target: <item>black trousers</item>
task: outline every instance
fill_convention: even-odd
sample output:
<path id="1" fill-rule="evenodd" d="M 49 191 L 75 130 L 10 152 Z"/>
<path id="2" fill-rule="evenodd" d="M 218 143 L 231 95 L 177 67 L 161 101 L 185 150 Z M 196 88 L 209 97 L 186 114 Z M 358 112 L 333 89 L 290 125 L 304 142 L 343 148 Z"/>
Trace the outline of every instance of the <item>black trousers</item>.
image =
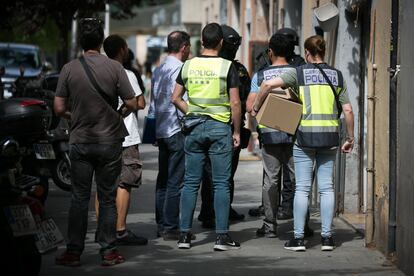
<path id="1" fill-rule="evenodd" d="M 68 220 L 68 239 L 67 250 L 75 254 L 81 254 L 84 249 L 84 243 L 87 230 L 88 220 L 88 210 L 91 194 L 91 189 L 93 177 L 95 175 L 99 205 L 99 212 L 97 236 L 99 244 L 101 245 L 101 253 L 105 253 L 106 250 L 111 250 L 115 248 L 116 236 L 116 227 L 117 215 L 116 204 L 117 180 L 121 171 L 121 164 L 122 143 L 114 144 L 74 144 L 70 145 L 71 176 L 72 186 L 72 197 Z"/>

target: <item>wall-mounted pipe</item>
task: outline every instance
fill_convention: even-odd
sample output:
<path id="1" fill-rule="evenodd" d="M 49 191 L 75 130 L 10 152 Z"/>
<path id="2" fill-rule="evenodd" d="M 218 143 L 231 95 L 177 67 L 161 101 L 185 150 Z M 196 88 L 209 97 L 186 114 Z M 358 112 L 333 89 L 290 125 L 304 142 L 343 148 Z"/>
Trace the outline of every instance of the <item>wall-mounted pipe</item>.
<path id="1" fill-rule="evenodd" d="M 368 90 L 367 101 L 368 110 L 367 111 L 367 149 L 368 153 L 367 168 L 367 200 L 365 220 L 365 242 L 368 247 L 374 243 L 374 198 L 375 176 L 375 103 L 377 66 L 375 63 L 375 46 L 376 24 L 376 10 L 374 13 L 372 20 L 372 30 L 370 40 L 370 50 L 369 52 L 372 65 L 371 72 L 368 73 L 371 75 L 371 84 Z"/>
<path id="2" fill-rule="evenodd" d="M 377 67 L 375 63 L 372 66 L 372 84 L 371 89 L 368 89 L 368 95 L 367 97 L 368 103 L 367 138 L 368 157 L 367 166 L 367 195 L 366 218 L 365 241 L 367 246 L 370 246 L 374 241 L 374 198 L 375 176 L 375 102 L 376 98 L 375 96 Z"/>

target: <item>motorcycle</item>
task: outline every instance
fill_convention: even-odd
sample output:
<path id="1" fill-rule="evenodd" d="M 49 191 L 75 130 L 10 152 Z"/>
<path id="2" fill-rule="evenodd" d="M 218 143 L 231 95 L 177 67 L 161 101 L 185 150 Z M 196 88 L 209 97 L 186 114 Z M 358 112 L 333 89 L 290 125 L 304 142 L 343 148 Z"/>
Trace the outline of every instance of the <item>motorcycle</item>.
<path id="1" fill-rule="evenodd" d="M 0 140 L 0 207 L 3 210 L 0 213 L 0 237 L 3 250 L 8 253 L 3 255 L 2 271 L 7 275 L 37 275 L 40 273 L 41 261 L 41 254 L 55 248 L 63 241 L 63 237 L 56 224 L 53 219 L 44 217 L 44 195 L 47 191 L 38 177 L 23 174 L 23 169 L 20 161 L 22 156 L 18 142 L 12 138 L 3 136 Z"/>
<path id="2" fill-rule="evenodd" d="M 40 140 L 45 134 L 51 123 L 51 113 L 45 102 L 36 99 L 26 98 L 12 98 L 0 102 L 0 138 L 4 139 L 11 138 L 19 144 L 20 163 L 22 169 L 22 173 L 28 175 L 36 175 L 40 180 L 41 184 L 44 188 L 45 192 L 42 196 L 42 202 L 46 200 L 48 192 L 48 178 L 46 173 L 41 168 L 41 164 L 35 160 L 31 160 L 32 153 L 40 149 L 37 149 L 35 142 Z"/>
<path id="3" fill-rule="evenodd" d="M 51 177 L 54 183 L 60 188 L 65 191 L 71 191 L 69 150 L 69 126 L 67 120 L 61 119 L 55 115 L 53 110 L 54 90 L 56 89 L 58 74 L 49 74 L 37 79 L 21 81 L 24 83 L 16 86 L 13 94 L 16 98 L 27 97 L 39 99 L 45 102 L 51 111 L 51 118 L 50 125 L 44 135 L 40 140 L 32 140 L 28 139 L 23 143 L 30 148 L 30 143 L 33 143 L 34 152 L 28 154 L 22 163 L 33 163 L 37 161 L 38 166 L 32 169 L 36 170 L 41 176 Z M 36 173 L 32 171 L 29 173 Z"/>

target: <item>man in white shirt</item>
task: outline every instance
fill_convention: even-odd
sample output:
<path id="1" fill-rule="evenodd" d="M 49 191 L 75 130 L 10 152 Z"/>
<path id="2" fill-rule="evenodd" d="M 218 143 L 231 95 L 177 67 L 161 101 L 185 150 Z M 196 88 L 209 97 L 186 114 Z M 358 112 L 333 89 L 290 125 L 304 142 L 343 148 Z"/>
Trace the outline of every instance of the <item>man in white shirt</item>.
<path id="1" fill-rule="evenodd" d="M 125 139 L 122 145 L 122 168 L 118 183 L 116 202 L 117 212 L 117 221 L 116 230 L 117 244 L 124 245 L 144 245 L 148 243 L 147 239 L 143 237 L 139 237 L 130 230 L 126 228 L 126 219 L 128 212 L 130 201 L 131 188 L 137 188 L 141 185 L 142 167 L 142 163 L 139 157 L 139 150 L 138 145 L 142 142 L 139 134 L 137 114 L 133 112 L 124 117 L 124 122 L 129 134 Z M 117 35 L 111 35 L 104 40 L 104 50 L 108 57 L 118 61 L 122 64 L 128 57 L 128 47 L 126 41 L 121 37 Z M 138 109 L 145 109 L 145 99 L 139 86 L 138 81 L 134 73 L 130 70 L 124 69 L 127 75 L 136 97 L 138 105 Z M 123 101 L 119 99 L 118 109 L 123 109 Z"/>

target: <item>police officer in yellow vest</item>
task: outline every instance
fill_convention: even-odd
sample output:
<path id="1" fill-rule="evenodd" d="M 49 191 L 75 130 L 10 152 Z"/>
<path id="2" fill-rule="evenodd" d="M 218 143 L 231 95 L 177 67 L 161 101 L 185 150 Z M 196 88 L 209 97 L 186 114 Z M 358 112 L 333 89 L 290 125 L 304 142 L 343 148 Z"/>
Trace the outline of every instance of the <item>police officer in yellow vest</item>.
<path id="1" fill-rule="evenodd" d="M 185 119 L 191 125 L 192 129 L 185 139 L 185 147 L 186 165 L 184 185 L 181 196 L 180 237 L 177 247 L 188 250 L 191 246 L 191 232 L 193 216 L 200 184 L 203 174 L 203 168 L 208 157 L 211 162 L 214 191 L 215 222 L 217 237 L 214 247 L 215 251 L 222 251 L 240 248 L 240 244 L 232 240 L 228 233 L 228 222 L 230 203 L 229 181 L 231 176 L 232 163 L 232 148 L 240 145 L 240 101 L 238 88 L 239 82 L 237 71 L 231 61 L 218 57 L 223 39 L 223 33 L 220 25 L 216 23 L 209 23 L 202 29 L 202 43 L 204 48 L 201 56 L 192 59 L 185 62 L 177 78 L 177 83 L 172 96 L 172 101 L 177 108 L 186 114 Z M 188 94 L 188 102 L 184 101 L 182 97 L 186 90 Z M 232 135 L 230 123 L 235 128 Z"/>
<path id="2" fill-rule="evenodd" d="M 334 249 L 334 243 L 331 230 L 334 211 L 333 172 L 336 155 L 339 144 L 339 118 L 341 108 L 344 113 L 348 136 L 341 148 L 343 152 L 348 153 L 352 151 L 354 143 L 354 118 L 352 109 L 348 96 L 344 79 L 341 72 L 323 62 L 325 54 L 325 40 L 320 36 L 311 36 L 305 42 L 305 58 L 308 64 L 296 68 L 278 77 L 263 83 L 253 109 L 258 110 L 270 90 L 277 87 L 291 87 L 296 90 L 303 104 L 303 114 L 296 135 L 296 140 L 293 150 L 296 180 L 296 188 L 294 202 L 294 238 L 285 244 L 285 249 L 296 251 L 305 251 L 304 236 L 304 229 L 310 191 L 313 178 L 313 171 L 315 168 L 320 199 L 320 207 L 322 227 L 321 232 L 321 250 L 330 251 Z"/>

